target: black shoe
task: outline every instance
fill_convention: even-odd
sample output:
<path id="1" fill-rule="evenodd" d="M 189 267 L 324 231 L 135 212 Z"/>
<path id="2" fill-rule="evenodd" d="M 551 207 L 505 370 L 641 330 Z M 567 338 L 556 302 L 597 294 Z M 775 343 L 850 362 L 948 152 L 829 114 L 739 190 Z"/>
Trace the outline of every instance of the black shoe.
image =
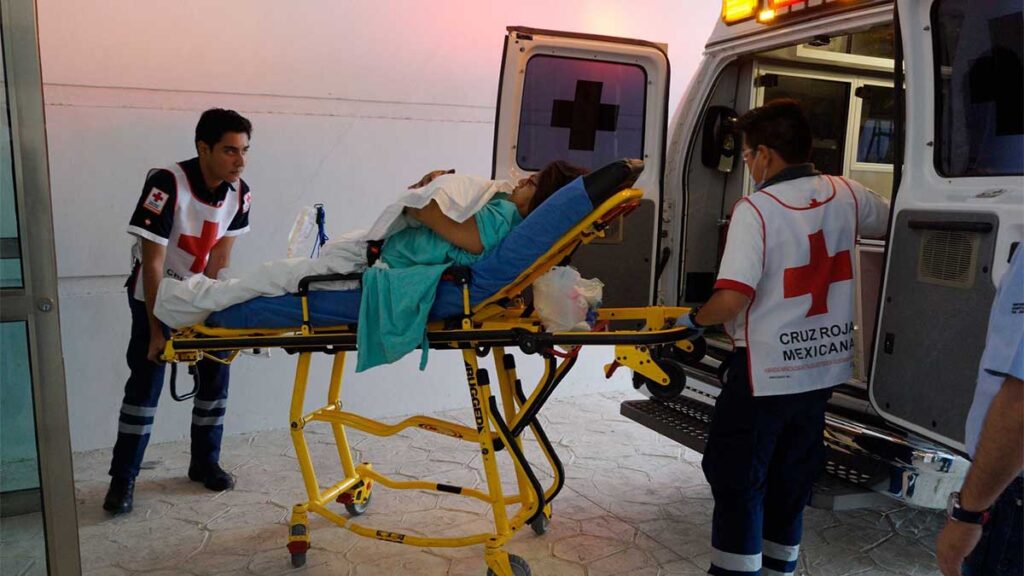
<path id="1" fill-rule="evenodd" d="M 197 463 L 193 462 L 190 466 L 188 472 L 188 476 L 192 481 L 201 482 L 207 489 L 219 492 L 219 491 L 230 490 L 234 488 L 234 479 L 232 475 L 222 469 L 218 463 Z"/>
<path id="2" fill-rule="evenodd" d="M 113 477 L 111 482 L 103 504 L 103 509 L 115 516 L 130 513 L 133 508 L 133 495 L 135 483 L 135 478 L 121 478 Z"/>

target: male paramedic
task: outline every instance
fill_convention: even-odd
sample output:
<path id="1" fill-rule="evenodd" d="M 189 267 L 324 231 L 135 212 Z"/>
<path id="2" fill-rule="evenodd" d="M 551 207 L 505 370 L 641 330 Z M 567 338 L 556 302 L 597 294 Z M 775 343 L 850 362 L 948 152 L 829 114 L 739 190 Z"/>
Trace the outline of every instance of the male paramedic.
<path id="1" fill-rule="evenodd" d="M 989 317 L 986 344 L 981 361 L 972 405 L 967 418 L 965 444 L 972 458 L 972 463 L 962 488 L 950 495 L 947 511 L 948 521 L 937 540 L 936 551 L 939 566 L 945 576 L 1018 576 L 1024 572 L 1024 479 L 1021 474 L 1024 467 L 1024 255 L 1018 246 L 1000 283 Z"/>
<path id="2" fill-rule="evenodd" d="M 114 516 L 132 511 L 134 485 L 150 435 L 164 378 L 164 367 L 159 359 L 167 338 L 167 328 L 152 314 L 159 282 L 166 276 L 181 279 L 202 273 L 212 278 L 229 265 L 234 238 L 249 231 L 250 191 L 241 177 L 252 131 L 250 122 L 233 110 L 218 109 L 205 110 L 196 126 L 195 141 L 198 157 L 150 171 L 128 226 L 128 233 L 135 236 L 133 269 L 126 284 L 132 320 L 131 333 L 126 356 L 130 374 L 126 384 L 110 471 L 112 479 L 102 507 Z M 208 360 L 198 363 L 199 386 L 192 411 L 190 479 L 216 492 L 233 488 L 234 478 L 218 465 L 230 375 L 227 366 Z"/>
<path id="3" fill-rule="evenodd" d="M 723 323 L 736 348 L 725 364 L 702 465 L 714 497 L 710 575 L 794 574 L 802 531 L 802 512 L 824 460 L 824 412 L 833 387 L 851 378 L 854 354 L 853 311 L 853 256 L 857 236 L 883 236 L 888 222 L 888 203 L 875 193 L 848 179 L 820 174 L 809 161 L 812 145 L 811 126 L 796 100 L 775 100 L 744 114 L 735 125 L 743 137 L 742 157 L 755 183 L 755 192 L 736 203 L 714 292 L 708 302 L 676 322 L 696 330 Z"/>

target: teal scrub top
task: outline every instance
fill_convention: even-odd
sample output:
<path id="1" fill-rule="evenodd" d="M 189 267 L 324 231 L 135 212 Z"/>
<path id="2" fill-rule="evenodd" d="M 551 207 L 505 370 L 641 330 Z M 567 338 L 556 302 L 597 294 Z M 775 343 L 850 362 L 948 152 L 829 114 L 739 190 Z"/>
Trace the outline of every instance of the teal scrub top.
<path id="1" fill-rule="evenodd" d="M 522 219 L 516 206 L 506 194 L 498 194 L 474 215 L 484 249 L 480 254 L 473 254 L 450 243 L 425 226 L 405 228 L 387 239 L 382 248 L 381 259 L 389 268 L 370 267 L 364 274 L 357 334 L 357 372 L 382 364 L 394 362 L 417 347 L 423 346 L 420 369 L 425 368 L 427 356 L 426 326 L 441 275 L 450 265 L 468 266 L 481 259 L 497 246 Z"/>

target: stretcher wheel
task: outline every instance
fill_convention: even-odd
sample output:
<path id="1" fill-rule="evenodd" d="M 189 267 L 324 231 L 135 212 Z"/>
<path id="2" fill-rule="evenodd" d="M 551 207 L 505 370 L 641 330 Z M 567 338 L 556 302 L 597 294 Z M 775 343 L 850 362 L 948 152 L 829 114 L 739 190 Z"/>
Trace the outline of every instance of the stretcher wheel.
<path id="1" fill-rule="evenodd" d="M 344 505 L 348 513 L 352 517 L 356 517 L 365 513 L 371 503 L 372 497 L 372 492 L 363 503 L 346 503 Z"/>
<path id="2" fill-rule="evenodd" d="M 550 520 L 546 514 L 539 514 L 534 520 L 529 523 L 536 535 L 543 535 L 548 531 L 550 524 Z"/>
<path id="3" fill-rule="evenodd" d="M 508 559 L 512 570 L 513 576 L 532 576 L 531 570 L 526 560 L 521 557 L 514 554 L 508 554 Z M 496 576 L 496 573 L 489 569 L 487 570 L 487 576 Z"/>
<path id="4" fill-rule="evenodd" d="M 663 357 L 656 360 L 656 364 L 668 375 L 670 381 L 668 385 L 663 385 L 649 379 L 637 372 L 634 372 L 634 386 L 638 381 L 645 384 L 649 393 L 658 400 L 667 401 L 673 400 L 681 394 L 685 388 L 686 384 L 686 376 L 683 364 L 677 360 Z"/>
<path id="5" fill-rule="evenodd" d="M 298 522 L 291 525 L 287 548 L 290 554 L 293 567 L 302 567 L 306 562 L 306 555 L 310 546 L 308 534 L 308 528 L 304 523 Z M 300 514 L 304 517 L 305 511 Z"/>

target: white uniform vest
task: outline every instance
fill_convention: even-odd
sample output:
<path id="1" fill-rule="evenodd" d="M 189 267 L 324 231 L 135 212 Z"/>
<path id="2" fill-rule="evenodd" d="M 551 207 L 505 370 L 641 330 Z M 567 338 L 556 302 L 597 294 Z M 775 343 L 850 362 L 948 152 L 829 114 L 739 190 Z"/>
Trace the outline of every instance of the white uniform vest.
<path id="1" fill-rule="evenodd" d="M 166 254 L 164 264 L 164 276 L 184 280 L 205 270 L 210 250 L 224 236 L 238 212 L 241 200 L 241 181 L 234 184 L 234 189 L 229 189 L 223 201 L 216 205 L 208 204 L 194 194 L 187 175 L 179 164 L 175 164 L 165 169 L 173 175 L 175 180 L 175 199 L 174 222 L 166 246 Z M 143 301 L 143 277 L 141 270 L 137 275 L 134 296 Z M 141 261 L 140 238 L 133 249 L 136 260 Z M 147 180 L 158 170 L 154 169 L 147 176 Z"/>
<path id="2" fill-rule="evenodd" d="M 756 209 L 764 225 L 764 265 L 761 279 L 746 314 L 744 330 L 749 359 L 751 387 L 755 396 L 799 393 L 838 385 L 851 377 L 854 357 L 853 303 L 854 297 L 853 267 L 858 218 L 857 200 L 848 184 L 840 179 L 821 176 L 817 178 L 802 178 L 773 185 L 747 199 Z M 808 198 L 806 186 L 831 188 L 831 195 L 822 200 L 794 205 L 791 200 Z"/>

